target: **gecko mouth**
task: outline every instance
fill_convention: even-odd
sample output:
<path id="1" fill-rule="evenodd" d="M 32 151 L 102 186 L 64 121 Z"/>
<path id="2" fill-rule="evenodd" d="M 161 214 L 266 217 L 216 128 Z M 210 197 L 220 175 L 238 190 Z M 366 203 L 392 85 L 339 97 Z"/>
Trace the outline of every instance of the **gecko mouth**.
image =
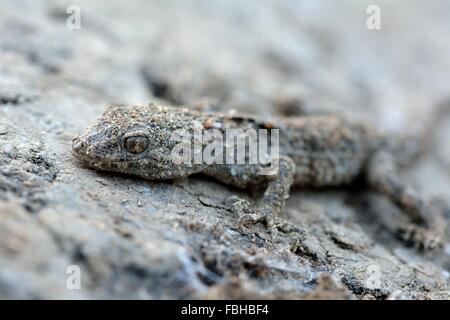
<path id="1" fill-rule="evenodd" d="M 133 170 L 135 171 L 139 171 L 140 163 L 143 159 L 126 160 L 106 159 L 100 155 L 90 154 L 88 156 L 87 150 L 87 146 L 81 138 L 77 137 L 73 140 L 72 151 L 75 158 L 84 166 L 91 168 L 110 171 L 125 172 Z"/>
<path id="2" fill-rule="evenodd" d="M 101 160 L 93 159 L 89 157 L 82 155 L 78 154 L 74 152 L 74 155 L 80 163 L 84 166 L 100 170 L 112 171 L 121 172 L 134 172 L 138 173 L 136 169 L 140 167 L 141 159 L 135 160 L 122 161 L 112 160 Z"/>

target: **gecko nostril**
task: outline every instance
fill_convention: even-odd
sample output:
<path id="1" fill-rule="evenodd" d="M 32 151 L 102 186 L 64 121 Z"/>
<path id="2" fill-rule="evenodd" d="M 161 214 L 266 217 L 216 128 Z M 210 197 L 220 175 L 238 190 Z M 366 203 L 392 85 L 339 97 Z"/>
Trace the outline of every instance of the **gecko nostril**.
<path id="1" fill-rule="evenodd" d="M 78 152 L 82 149 L 84 148 L 84 143 L 80 140 L 77 138 L 76 137 L 73 141 L 72 148 L 74 152 Z"/>

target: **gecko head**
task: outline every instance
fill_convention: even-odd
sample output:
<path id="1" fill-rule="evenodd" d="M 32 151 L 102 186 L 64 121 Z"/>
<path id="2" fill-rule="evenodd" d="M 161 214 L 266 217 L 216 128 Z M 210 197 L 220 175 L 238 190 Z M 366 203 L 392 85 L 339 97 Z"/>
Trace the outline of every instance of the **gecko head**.
<path id="1" fill-rule="evenodd" d="M 152 104 L 137 106 L 109 106 L 99 119 L 73 140 L 72 148 L 74 156 L 85 166 L 100 170 L 119 172 L 136 175 L 151 179 L 172 178 L 163 176 L 170 173 L 173 165 L 170 160 L 171 145 L 170 139 L 173 127 L 177 122 L 170 118 L 171 108 L 157 106 Z"/>

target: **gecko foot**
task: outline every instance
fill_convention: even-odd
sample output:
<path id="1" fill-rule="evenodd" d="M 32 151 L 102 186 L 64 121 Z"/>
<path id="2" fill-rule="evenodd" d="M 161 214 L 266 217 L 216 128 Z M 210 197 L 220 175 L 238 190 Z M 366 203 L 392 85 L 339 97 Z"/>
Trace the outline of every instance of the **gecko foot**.
<path id="1" fill-rule="evenodd" d="M 264 219 L 265 222 L 268 227 L 277 229 L 277 230 L 287 234 L 294 233 L 302 234 L 304 235 L 306 234 L 306 230 L 302 227 L 295 224 L 291 223 L 286 220 L 271 214 L 265 216 Z"/>
<path id="2" fill-rule="evenodd" d="M 230 208 L 231 211 L 239 217 L 243 216 L 243 215 L 252 213 L 254 210 L 252 209 L 252 205 L 247 200 L 240 198 L 236 196 L 230 196 L 225 202 Z"/>
<path id="3" fill-rule="evenodd" d="M 253 226 L 260 222 L 264 222 L 264 217 L 255 210 L 253 209 L 251 204 L 247 200 L 240 198 L 236 196 L 230 196 L 226 201 L 231 210 L 238 218 L 238 225 L 244 232 L 248 233 L 252 232 Z"/>
<path id="4" fill-rule="evenodd" d="M 262 210 L 258 208 L 252 208 L 252 205 L 246 200 L 232 195 L 226 202 L 230 207 L 231 211 L 238 216 L 238 225 L 244 232 L 249 233 L 253 232 L 253 228 L 256 224 L 261 223 L 266 226 L 273 240 L 276 237 L 279 231 L 288 234 L 296 234 L 303 238 L 306 234 L 306 230 L 302 227 L 289 222 L 268 211 L 271 210 Z"/>
<path id="5" fill-rule="evenodd" d="M 399 234 L 402 239 L 407 242 L 411 243 L 418 249 L 426 251 L 431 251 L 441 246 L 442 244 L 442 235 L 441 235 L 433 230 L 427 229 L 414 224 L 408 224 L 406 227 L 399 229 Z"/>
<path id="6" fill-rule="evenodd" d="M 240 217 L 238 224 L 243 230 L 247 232 L 252 230 L 252 227 L 258 223 L 261 223 L 265 225 L 272 239 L 276 238 L 279 232 L 281 232 L 289 235 L 292 234 L 296 234 L 298 237 L 303 238 L 306 236 L 306 230 L 302 227 L 291 223 L 287 221 L 272 214 L 252 213 L 254 214 L 245 214 Z"/>
<path id="7" fill-rule="evenodd" d="M 245 215 L 241 215 L 238 221 L 238 224 L 240 228 L 247 232 L 251 230 L 252 230 L 253 226 L 260 222 L 264 222 L 264 218 L 262 215 L 258 214 L 243 214 Z"/>

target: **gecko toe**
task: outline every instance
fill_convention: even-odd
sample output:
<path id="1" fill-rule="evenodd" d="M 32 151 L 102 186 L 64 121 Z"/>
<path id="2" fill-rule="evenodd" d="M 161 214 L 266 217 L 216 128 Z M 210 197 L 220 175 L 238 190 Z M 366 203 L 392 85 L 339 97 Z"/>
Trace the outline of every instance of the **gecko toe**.
<path id="1" fill-rule="evenodd" d="M 400 235 L 403 240 L 412 244 L 416 248 L 423 251 L 432 251 L 438 248 L 442 245 L 442 237 L 437 233 L 432 230 L 427 229 L 416 225 L 409 225 L 400 231 Z"/>

